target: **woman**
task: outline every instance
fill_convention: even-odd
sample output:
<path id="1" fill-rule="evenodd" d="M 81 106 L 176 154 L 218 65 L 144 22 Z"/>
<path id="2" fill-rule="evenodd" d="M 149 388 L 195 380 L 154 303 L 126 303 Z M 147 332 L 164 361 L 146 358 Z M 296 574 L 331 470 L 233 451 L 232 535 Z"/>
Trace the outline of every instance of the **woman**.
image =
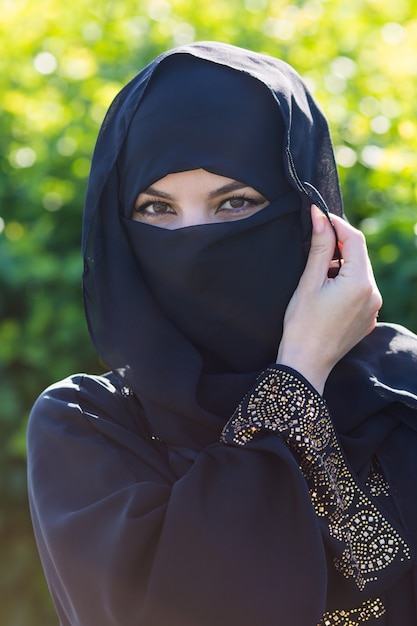
<path id="1" fill-rule="evenodd" d="M 195 43 L 164 54 L 142 71 L 117 97 L 104 122 L 94 154 L 86 202 L 83 234 L 85 307 L 90 332 L 99 355 L 112 371 L 104 377 L 77 375 L 47 389 L 33 408 L 28 431 L 30 501 L 36 536 L 45 572 L 62 626 L 220 626 L 417 625 L 415 551 L 417 536 L 417 508 L 412 493 L 417 475 L 416 386 L 417 337 L 398 327 L 375 324 L 381 300 L 374 282 L 362 236 L 345 222 L 328 125 L 296 72 L 278 60 L 223 44 Z"/>

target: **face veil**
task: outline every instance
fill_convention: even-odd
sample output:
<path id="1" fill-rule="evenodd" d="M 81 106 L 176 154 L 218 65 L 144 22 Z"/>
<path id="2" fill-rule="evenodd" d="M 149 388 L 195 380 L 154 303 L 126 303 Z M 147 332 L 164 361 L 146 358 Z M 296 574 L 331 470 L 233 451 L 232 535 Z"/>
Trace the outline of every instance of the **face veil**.
<path id="1" fill-rule="evenodd" d="M 334 212 L 342 213 L 340 192 L 327 123 L 297 74 L 285 63 L 223 44 L 192 44 L 161 56 L 123 90 L 111 108 L 100 133 L 92 165 L 84 219 L 84 244 L 85 256 L 84 297 L 90 332 L 101 359 L 139 396 L 153 431 L 169 442 L 211 442 L 262 368 L 275 360 L 285 309 L 304 268 L 310 235 L 308 208 L 313 200 L 326 212 L 328 204 Z M 230 223 L 203 225 L 170 231 L 131 221 L 131 212 L 138 193 L 167 174 L 200 168 L 244 182 L 266 196 L 270 206 L 249 218 Z"/>

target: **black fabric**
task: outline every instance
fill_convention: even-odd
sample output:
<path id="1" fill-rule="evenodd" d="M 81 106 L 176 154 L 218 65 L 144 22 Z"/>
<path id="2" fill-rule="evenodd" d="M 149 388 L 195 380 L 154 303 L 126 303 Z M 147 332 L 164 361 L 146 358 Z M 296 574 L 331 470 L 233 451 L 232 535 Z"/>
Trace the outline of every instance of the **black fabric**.
<path id="1" fill-rule="evenodd" d="M 128 394 L 115 376 L 99 377 L 77 375 L 46 390 L 35 405 L 30 418 L 28 435 L 29 496 L 37 542 L 61 626 L 161 626 L 230 626 L 285 625 L 316 626 L 325 608 L 353 608 L 346 598 L 346 581 L 336 574 L 307 492 L 306 483 L 290 450 L 279 437 L 268 433 L 243 450 L 217 443 L 198 450 L 185 446 L 170 446 L 153 438 L 138 397 Z M 385 495 L 374 500 L 402 530 L 398 516 L 405 499 L 408 506 L 415 506 L 412 496 L 416 472 L 416 432 L 417 382 L 411 375 L 417 355 L 417 338 L 398 327 L 379 325 L 375 332 L 345 358 L 337 376 L 349 371 L 348 381 L 354 395 L 360 391 L 371 414 L 356 421 L 376 423 L 379 414 L 389 410 L 397 426 L 386 430 L 376 449 L 385 473 L 389 476 L 398 505 L 388 507 Z M 415 575 L 404 575 L 392 588 L 379 590 L 387 612 L 382 618 L 366 621 L 366 626 L 416 626 Z M 344 437 L 357 438 L 343 416 L 359 405 L 345 395 L 343 404 L 330 399 L 343 423 Z M 411 374 L 405 385 L 379 393 L 398 377 L 396 370 L 400 361 L 407 362 Z M 407 526 L 407 535 L 415 531 L 415 510 Z M 377 345 L 379 358 L 365 358 Z"/>
<path id="2" fill-rule="evenodd" d="M 291 453 L 278 437 L 266 438 L 260 449 L 245 451 L 216 443 L 192 455 L 192 450 L 164 445 L 148 437 L 140 405 L 134 397 L 123 397 L 118 380 L 76 376 L 48 390 L 34 407 L 29 428 L 30 493 L 35 531 L 44 566 L 62 626 L 231 626 L 250 626 L 284 624 L 315 626 L 320 618 L 326 595 L 326 565 L 318 524 L 308 500 L 305 482 Z"/>
<path id="3" fill-rule="evenodd" d="M 413 494 L 417 479 L 417 414 L 416 392 L 417 384 L 417 345 L 415 335 L 396 325 L 381 325 L 377 329 L 354 348 L 351 353 L 336 365 L 327 382 L 324 394 L 337 430 L 351 465 L 358 476 L 365 476 L 369 468 L 369 459 L 373 456 L 378 457 L 392 486 L 392 494 L 414 550 L 417 548 L 417 504 Z"/>
<path id="4" fill-rule="evenodd" d="M 254 187 L 271 201 L 292 190 L 284 171 L 282 149 L 285 145 L 286 135 L 283 117 L 276 114 L 276 104 L 265 86 L 246 75 L 218 65 L 213 70 L 213 64 L 187 55 L 173 55 L 158 66 L 140 104 L 132 119 L 123 149 L 118 160 L 120 171 L 120 187 L 123 213 L 129 217 L 138 193 L 156 181 L 171 173 L 202 168 L 214 173 L 236 179 Z"/>
<path id="5" fill-rule="evenodd" d="M 328 125 L 299 76 L 282 61 L 222 44 L 196 43 L 166 53 L 147 67 L 122 90 L 105 119 L 93 158 L 83 223 L 84 293 L 87 319 L 96 350 L 113 373 L 109 378 L 75 377 L 46 391 L 33 409 L 28 434 L 30 499 L 37 540 L 62 626 L 161 626 L 258 626 L 316 626 L 326 609 L 350 609 L 362 597 L 355 589 L 346 593 L 332 562 L 332 542 L 323 535 L 295 457 L 279 437 L 269 433 L 244 450 L 219 443 L 222 428 L 265 365 L 274 360 L 282 328 L 283 312 L 305 264 L 311 228 L 307 208 L 313 199 L 325 211 L 344 214 Z M 376 456 L 393 489 L 385 513 L 416 550 L 417 509 L 414 494 L 416 479 L 417 338 L 396 327 L 380 326 L 333 369 L 324 393 L 349 463 L 362 485 Z M 197 167 L 238 179 L 265 193 L 272 204 L 252 217 L 229 224 L 214 224 L 169 231 L 133 222 L 129 216 L 137 193 L 166 173 Z M 216 149 L 223 133 L 228 133 L 227 147 L 232 147 L 229 123 L 210 118 L 205 134 L 214 144 L 183 134 L 184 118 L 174 130 L 169 99 L 161 98 L 166 80 L 171 92 L 180 81 L 175 73 L 202 68 L 200 88 L 217 80 L 235 96 L 253 84 L 249 111 L 260 105 L 268 121 L 260 135 L 252 113 L 245 126 L 243 141 L 255 142 L 253 151 L 243 150 L 239 132 L 238 151 L 231 165 Z M 389 608 L 385 617 L 367 621 L 368 626 L 399 626 L 395 616 L 400 613 L 402 626 L 416 626 L 415 581 L 408 572 L 392 589 L 387 588 L 388 572 L 378 590 Z M 164 110 L 170 122 L 161 134 L 153 130 Z M 191 99 L 196 81 L 182 83 L 182 91 Z M 174 152 L 165 132 L 182 139 Z M 210 285 L 206 295 L 197 292 L 202 277 Z M 240 130 L 246 113 L 238 112 L 235 129 Z M 152 92 L 162 107 L 154 117 Z M 147 153 L 164 154 L 150 164 Z M 191 274 L 198 267 L 198 280 Z"/>
<path id="6" fill-rule="evenodd" d="M 115 101 L 103 125 L 95 150 L 85 206 L 84 227 L 84 293 L 87 319 L 93 340 L 101 359 L 139 394 L 153 429 L 163 439 L 173 443 L 210 443 L 262 368 L 275 359 L 282 327 L 283 312 L 302 272 L 307 255 L 311 229 L 308 209 L 313 199 L 327 212 L 326 201 L 331 211 L 342 214 L 342 202 L 327 123 L 297 74 L 283 62 L 222 44 L 193 44 L 161 56 L 126 87 Z M 297 196 L 299 212 L 282 219 L 283 234 L 275 241 L 268 234 L 268 248 L 259 240 L 251 254 L 271 255 L 271 266 L 258 272 L 256 289 L 263 292 L 262 301 L 254 302 L 250 288 L 239 287 L 233 273 L 228 271 L 228 281 L 237 283 L 233 289 L 235 309 L 253 311 L 244 324 L 271 327 L 275 315 L 276 327 L 268 346 L 261 345 L 240 364 L 230 363 L 230 354 L 242 354 L 242 340 L 236 333 L 229 338 L 225 331 L 219 339 L 229 344 L 228 355 L 213 363 L 204 340 L 182 332 L 191 314 L 191 297 L 181 312 L 184 318 L 178 327 L 171 319 L 176 302 L 172 299 L 165 308 L 161 307 L 161 295 L 155 298 L 156 284 L 150 289 L 143 276 L 141 243 L 134 244 L 144 226 L 128 222 L 136 195 L 166 173 L 203 165 L 221 175 L 232 177 L 268 194 L 278 214 L 286 214 Z M 169 268 L 183 252 L 176 246 L 174 256 L 166 254 L 165 247 L 158 246 L 149 259 Z M 202 130 L 198 111 L 207 100 L 219 114 L 209 116 Z M 170 240 L 171 250 L 182 235 L 157 232 L 152 237 Z M 212 224 L 200 227 L 187 235 L 190 240 L 200 232 L 213 232 Z M 223 155 L 225 146 L 233 151 L 231 164 Z M 213 281 L 214 291 L 208 297 L 216 307 L 218 294 Z M 204 253 L 202 262 L 208 264 L 215 254 Z M 164 382 L 164 393 L 159 392 L 161 378 Z M 230 225 L 214 227 L 228 231 Z M 176 140 L 173 147 L 165 136 Z M 213 87 L 219 79 L 219 92 Z M 205 334 L 202 325 L 196 332 Z M 175 83 L 181 87 L 175 95 Z M 170 124 L 161 120 L 165 115 Z"/>
<path id="7" fill-rule="evenodd" d="M 191 342 L 203 359 L 202 374 L 248 373 L 260 370 L 268 363 L 274 361 L 282 332 L 282 322 L 287 305 L 296 287 L 305 262 L 305 252 L 302 245 L 299 214 L 300 206 L 296 193 L 292 192 L 251 217 L 223 224 L 212 224 L 169 230 L 130 220 L 125 220 L 127 235 L 145 281 L 163 313 L 181 334 Z M 292 264 L 284 267 L 283 258 L 288 254 L 288 241 L 292 247 Z M 275 289 L 269 289 L 269 285 L 280 285 Z M 223 416 L 230 415 L 230 409 Z"/>

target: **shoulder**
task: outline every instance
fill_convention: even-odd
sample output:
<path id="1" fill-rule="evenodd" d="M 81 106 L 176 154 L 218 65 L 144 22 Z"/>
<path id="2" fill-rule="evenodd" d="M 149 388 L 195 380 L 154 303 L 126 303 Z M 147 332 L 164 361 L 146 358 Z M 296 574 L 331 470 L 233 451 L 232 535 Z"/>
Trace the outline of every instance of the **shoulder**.
<path id="1" fill-rule="evenodd" d="M 413 364 L 417 366 L 417 335 L 401 325 L 386 323 L 379 323 L 371 334 L 369 335 L 352 350 L 351 357 L 367 362 L 374 365 L 378 364 L 380 368 L 388 367 L 390 369 L 401 363 L 406 364 L 408 367 Z"/>
<path id="2" fill-rule="evenodd" d="M 106 425 L 120 426 L 128 430 L 140 431 L 140 424 L 144 422 L 143 410 L 139 401 L 128 388 L 124 386 L 112 373 L 99 376 L 80 374 L 76 374 L 51 385 L 43 391 L 35 402 L 29 417 L 28 432 L 28 441 L 40 432 L 66 429 L 89 430 L 104 430 Z"/>
<path id="3" fill-rule="evenodd" d="M 417 336 L 406 328 L 397 324 L 379 323 L 374 330 L 358 344 L 337 364 L 329 377 L 326 387 L 326 399 L 331 405 L 340 406 L 340 398 L 344 398 L 346 406 L 353 410 L 351 403 L 357 403 L 359 397 L 362 405 L 366 404 L 367 399 L 384 395 L 400 401 L 405 399 L 417 408 Z M 349 399 L 345 391 L 349 389 Z M 336 412 L 333 406 L 332 413 Z"/>
<path id="4" fill-rule="evenodd" d="M 378 323 L 373 331 L 361 341 L 342 359 L 341 363 L 349 363 L 356 364 L 360 363 L 371 370 L 375 368 L 379 369 L 385 363 L 389 363 L 391 367 L 394 363 L 405 359 L 409 363 L 415 362 L 417 365 L 417 335 L 401 325 L 389 323 Z"/>
<path id="5" fill-rule="evenodd" d="M 90 473 L 92 467 L 99 467 L 103 462 L 115 468 L 121 466 L 127 468 L 130 475 L 141 481 L 145 475 L 158 479 L 165 476 L 166 461 L 164 453 L 155 446 L 142 406 L 137 397 L 112 374 L 101 376 L 95 376 L 84 374 L 76 374 L 50 386 L 39 396 L 31 411 L 27 431 L 28 473 L 32 485 L 38 471 L 50 472 L 44 468 L 53 468 L 53 472 L 75 472 L 75 465 Z"/>
<path id="6" fill-rule="evenodd" d="M 129 389 L 123 386 L 119 379 L 113 373 L 109 372 L 102 375 L 94 375 L 82 373 L 74 374 L 62 380 L 52 384 L 45 389 L 40 396 L 40 398 L 50 395 L 66 395 L 88 390 L 93 391 L 97 395 L 121 394 L 128 395 L 131 393 Z"/>
<path id="7" fill-rule="evenodd" d="M 410 330 L 400 324 L 388 323 L 378 323 L 375 330 L 371 335 L 378 337 L 384 337 L 390 346 L 391 348 L 396 348 L 402 351 L 412 352 L 417 358 L 417 335 Z"/>
<path id="8" fill-rule="evenodd" d="M 109 403 L 119 402 L 127 396 L 132 395 L 130 391 L 127 387 L 123 387 L 113 374 L 108 374 L 98 376 L 83 374 L 75 374 L 51 385 L 44 390 L 36 401 L 33 408 L 32 412 L 38 412 L 40 408 L 44 407 L 52 403 L 67 405 L 73 409 L 87 410 L 94 407 L 98 409 L 101 405 L 104 409 Z"/>

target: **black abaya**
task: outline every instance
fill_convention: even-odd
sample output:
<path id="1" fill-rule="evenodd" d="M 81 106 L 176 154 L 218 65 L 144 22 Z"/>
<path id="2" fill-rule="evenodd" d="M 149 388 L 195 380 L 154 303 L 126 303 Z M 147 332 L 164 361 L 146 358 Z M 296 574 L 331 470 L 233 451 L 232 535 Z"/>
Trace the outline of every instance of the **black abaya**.
<path id="1" fill-rule="evenodd" d="M 47 389 L 34 406 L 28 429 L 29 492 L 35 532 L 45 572 L 62 626 L 361 626 L 417 626 L 415 561 L 417 508 L 413 495 L 417 478 L 417 337 L 396 326 L 380 325 L 332 370 L 322 399 L 300 375 L 273 363 L 280 337 L 283 313 L 304 267 L 311 229 L 306 208 L 314 200 L 324 212 L 343 213 L 328 125 L 298 75 L 283 62 L 225 45 L 208 43 L 188 45 L 158 58 L 119 94 L 104 123 L 93 160 L 84 220 L 84 290 L 87 318 L 95 346 L 113 373 L 101 378 L 80 374 Z M 220 67 L 224 95 L 231 85 L 230 103 L 247 84 L 256 84 L 251 105 L 279 121 L 255 128 L 251 142 L 262 141 L 256 152 L 222 162 L 218 142 L 230 128 L 215 116 L 206 126 L 211 149 L 201 133 L 196 144 L 190 139 L 151 164 L 152 134 L 142 131 L 152 112 L 152 97 L 161 102 L 158 89 L 176 89 L 176 73 L 202 72 L 202 85 L 185 80 L 178 99 L 190 83 L 204 101 L 211 71 L 214 83 Z M 136 194 L 169 172 L 200 168 L 243 181 L 265 194 L 271 204 L 251 218 L 229 224 L 199 226 L 170 232 L 130 220 Z M 202 281 L 207 273 L 207 297 L 203 300 L 186 268 L 197 267 Z M 210 268 L 218 258 L 231 274 L 222 281 L 210 281 Z M 242 254 L 243 280 L 235 280 L 232 259 L 250 249 L 255 258 Z M 192 312 L 202 316 L 210 310 L 206 324 L 192 326 Z M 231 120 L 236 107 L 222 109 Z M 232 288 L 231 306 L 222 306 Z M 236 133 L 237 155 L 243 151 Z M 175 277 L 179 288 L 169 292 Z M 239 313 L 242 326 L 232 324 Z M 258 327 L 263 333 L 248 337 Z"/>

